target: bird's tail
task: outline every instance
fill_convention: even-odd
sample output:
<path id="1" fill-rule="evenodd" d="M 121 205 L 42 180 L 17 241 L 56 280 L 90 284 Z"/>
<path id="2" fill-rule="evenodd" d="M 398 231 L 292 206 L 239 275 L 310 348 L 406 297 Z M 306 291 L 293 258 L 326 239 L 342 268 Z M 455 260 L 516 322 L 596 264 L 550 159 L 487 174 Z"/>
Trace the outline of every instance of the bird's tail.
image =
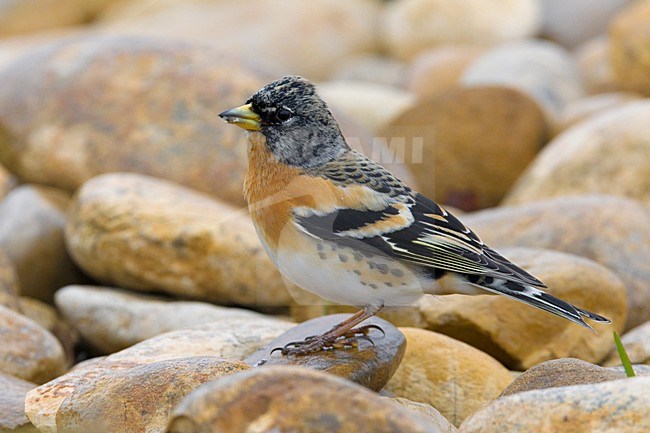
<path id="1" fill-rule="evenodd" d="M 539 288 L 530 285 L 522 284 L 517 282 L 487 277 L 472 281 L 470 283 L 483 289 L 491 292 L 509 297 L 564 318 L 592 330 L 594 329 L 582 318 L 585 317 L 596 322 L 606 323 L 610 323 L 610 320 L 602 316 L 574 306 L 545 292 Z"/>

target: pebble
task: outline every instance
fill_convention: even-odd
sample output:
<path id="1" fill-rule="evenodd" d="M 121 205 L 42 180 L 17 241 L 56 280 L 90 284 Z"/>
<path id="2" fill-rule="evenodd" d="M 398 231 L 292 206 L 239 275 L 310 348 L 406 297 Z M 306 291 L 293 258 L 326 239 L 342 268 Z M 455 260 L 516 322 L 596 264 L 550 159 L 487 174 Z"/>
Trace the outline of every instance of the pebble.
<path id="1" fill-rule="evenodd" d="M 590 0 L 542 0 L 543 20 L 541 31 L 543 35 L 568 47 L 574 47 L 591 38 L 599 35 L 618 11 L 633 0 L 611 0 L 594 2 Z"/>
<path id="2" fill-rule="evenodd" d="M 501 86 L 460 88 L 449 91 L 436 98 L 419 101 L 395 117 L 379 131 L 378 136 L 386 139 L 388 146 L 404 155 L 406 163 L 416 180 L 419 192 L 434 200 L 466 210 L 473 210 L 497 205 L 527 165 L 533 159 L 545 140 L 547 124 L 542 111 L 534 100 L 517 90 Z"/>
<path id="3" fill-rule="evenodd" d="M 54 335 L 61 345 L 64 351 L 66 360 L 66 367 L 73 364 L 76 356 L 75 351 L 77 345 L 81 340 L 79 332 L 67 321 L 60 315 L 56 308 L 39 300 L 27 297 L 20 297 L 18 300 L 18 310 L 21 314 L 30 319 Z"/>
<path id="4" fill-rule="evenodd" d="M 28 2 L 8 0 L 2 2 L 2 14 L 0 14 L 0 37 L 8 35 L 20 34 L 55 28 L 82 24 L 87 22 L 88 18 L 100 12 L 100 10 L 110 3 L 117 0 L 95 0 L 91 1 L 79 0 L 62 0 L 58 1 L 55 9 L 43 13 L 44 9 L 52 6 L 49 0 L 32 0 Z"/>
<path id="5" fill-rule="evenodd" d="M 392 56 L 406 60 L 412 59 L 424 50 L 443 44 L 476 44 L 488 46 L 533 35 L 539 28 L 541 13 L 538 2 L 534 0 L 493 0 L 488 8 L 479 0 L 456 0 L 452 2 L 441 0 L 401 0 L 390 2 L 385 6 L 381 19 L 380 33 L 387 50 Z"/>
<path id="6" fill-rule="evenodd" d="M 2 200 L 7 194 L 16 184 L 16 179 L 4 166 L 0 165 L 0 200 Z M 0 68 L 1 66 L 1 61 L 2 57 L 0 57 Z"/>
<path id="7" fill-rule="evenodd" d="M 72 397 L 78 389 L 100 378 L 111 375 L 116 372 L 133 368 L 142 364 L 131 362 L 108 362 L 101 358 L 94 358 L 75 365 L 73 369 L 30 391 L 26 395 L 24 401 L 25 412 L 27 417 L 40 432 L 51 433 L 58 433 L 56 421 L 56 416 L 61 405 L 65 400 Z"/>
<path id="8" fill-rule="evenodd" d="M 566 105 L 584 95 L 584 91 L 580 78 L 579 69 L 575 60 L 570 53 L 558 45 L 548 41 L 528 40 L 500 45 L 486 52 L 469 65 L 464 71 L 460 81 L 463 85 L 470 86 L 501 85 L 508 86 L 519 90 L 532 97 L 545 112 L 549 120 L 553 120 Z"/>
<path id="9" fill-rule="evenodd" d="M 399 406 L 426 419 L 428 423 L 436 426 L 440 433 L 457 433 L 457 428 L 452 424 L 437 410 L 428 404 L 411 401 L 405 398 L 397 397 L 393 398 L 385 397 L 390 401 Z"/>
<path id="10" fill-rule="evenodd" d="M 39 183 L 73 191 L 91 177 L 107 172 L 126 171 L 158 176 L 238 204 L 243 204 L 242 185 L 246 170 L 246 135 L 216 118 L 216 114 L 228 108 L 238 106 L 268 81 L 268 76 L 243 61 L 205 47 L 175 41 L 90 34 L 54 42 L 26 54 L 0 71 L 0 81 L 4 83 L 0 90 L 0 161 L 23 181 Z"/>
<path id="11" fill-rule="evenodd" d="M 650 365 L 650 320 L 628 331 L 621 337 L 621 341 L 631 362 L 634 364 L 643 364 Z M 621 364 L 621 360 L 617 350 L 613 348 L 610 354 L 604 363 L 604 365 L 610 366 L 619 365 Z"/>
<path id="12" fill-rule="evenodd" d="M 167 429 L 167 433 L 191 433 L 201 431 L 227 433 L 241 433 L 254 431 L 269 432 L 273 431 L 299 433 L 333 432 L 380 433 L 438 433 L 442 431 L 434 423 L 427 423 L 425 419 L 360 386 L 328 374 L 297 367 L 276 366 L 245 371 L 208 384 L 192 393 L 177 406 Z"/>
<path id="13" fill-rule="evenodd" d="M 70 201 L 69 195 L 63 191 L 43 186 L 25 184 L 13 189 L 4 200 L 0 202 L 0 247 L 13 263 L 20 285 L 20 294 L 48 302 L 52 301 L 54 291 L 65 285 L 83 282 L 87 280 L 73 263 L 66 250 L 63 233 L 66 220 L 66 214 Z"/>
<path id="14" fill-rule="evenodd" d="M 596 193 L 618 195 L 635 199 L 650 206 L 650 121 L 650 100 L 645 99 L 607 110 L 569 129 L 549 143 L 528 167 L 518 180 L 504 200 L 504 204 L 515 204 L 562 196 Z"/>
<path id="15" fill-rule="evenodd" d="M 208 382 L 249 368 L 246 364 L 214 357 L 190 357 L 162 361 L 121 370 L 114 370 L 109 374 L 101 375 L 84 383 L 78 383 L 74 392 L 62 402 L 56 413 L 56 429 L 68 433 L 92 433 L 135 432 L 161 432 L 165 429 L 170 413 L 181 400 L 195 389 Z"/>
<path id="16" fill-rule="evenodd" d="M 245 359 L 246 363 L 264 368 L 268 368 L 276 366 L 296 366 L 323 371 L 346 379 L 376 391 L 381 390 L 394 373 L 403 357 L 406 343 L 404 336 L 400 331 L 385 320 L 375 317 L 366 320 L 359 326 L 372 325 L 379 326 L 383 332 L 376 330 L 371 330 L 368 336 L 373 342 L 361 340 L 358 347 L 347 349 L 326 350 L 301 356 L 289 355 L 282 355 L 278 352 L 271 354 L 272 349 L 284 347 L 289 342 L 302 341 L 309 336 L 321 335 L 351 315 L 336 314 L 313 319 L 298 325 L 292 328 L 262 348 Z"/>
<path id="17" fill-rule="evenodd" d="M 444 45 L 420 53 L 410 64 L 407 76 L 407 88 L 419 99 L 425 99 L 438 96 L 461 85 L 460 80 L 466 68 L 474 62 L 487 48 L 475 45 Z"/>
<path id="18" fill-rule="evenodd" d="M 342 60 L 329 78 L 334 81 L 361 81 L 401 88 L 405 86 L 405 76 L 408 65 L 405 63 L 391 57 L 370 54 L 363 54 Z"/>
<path id="19" fill-rule="evenodd" d="M 580 71 L 581 78 L 587 94 L 597 94 L 607 92 L 621 91 L 621 89 L 615 78 L 613 70 L 610 61 L 610 39 L 606 36 L 601 35 L 586 42 L 576 48 L 575 55 Z"/>
<path id="20" fill-rule="evenodd" d="M 467 417 L 497 397 L 512 379 L 508 370 L 494 358 L 462 342 L 443 335 L 425 330 L 412 328 L 400 328 L 406 337 L 407 344 L 404 358 L 393 376 L 384 389 L 394 395 L 430 405 L 454 425 L 458 426 Z"/>
<path id="21" fill-rule="evenodd" d="M 351 117 L 357 120 L 370 131 L 375 134 L 389 121 L 398 114 L 413 104 L 413 96 L 406 91 L 390 86 L 359 81 L 333 81 L 331 82 L 324 82 L 318 85 L 318 93 L 327 103 L 340 109 Z"/>
<path id="22" fill-rule="evenodd" d="M 271 317 L 263 318 L 229 318 L 198 325 L 192 328 L 168 332 L 146 340 L 108 356 L 107 360 L 112 361 L 146 363 L 188 356 L 215 356 L 235 360 L 242 360 L 269 343 L 280 335 L 295 326 L 295 324 Z"/>
<path id="23" fill-rule="evenodd" d="M 622 89 L 636 91 L 650 97 L 650 33 L 648 29 L 650 25 L 650 1 L 646 0 L 632 2 L 613 19 L 609 27 L 610 44 L 610 60 L 615 79 Z"/>
<path id="24" fill-rule="evenodd" d="M 77 192 L 69 213 L 66 229 L 66 243 L 72 257 L 83 270 L 102 283 L 143 291 L 161 291 L 171 294 L 220 303 L 252 306 L 256 308 L 291 305 L 291 297 L 281 276 L 262 248 L 252 223 L 244 211 L 210 197 L 163 180 L 136 174 L 116 173 L 99 176 L 89 181 Z"/>
<path id="25" fill-rule="evenodd" d="M 13 265 L 5 253 L 0 248 L 0 304 L 11 309 L 18 311 L 19 281 Z"/>
<path id="26" fill-rule="evenodd" d="M 333 73 L 341 59 L 375 51 L 378 45 L 375 34 L 380 5 L 374 0 L 293 0 L 241 0 L 237 2 L 170 2 L 152 6 L 148 0 L 142 0 L 126 7 L 120 12 L 113 12 L 102 24 L 102 31 L 120 35 L 136 35 L 158 38 L 163 44 L 170 38 L 179 39 L 215 48 L 217 52 L 243 57 L 255 64 L 261 65 L 278 77 L 289 74 L 306 76 L 312 80 L 323 80 Z"/>
<path id="27" fill-rule="evenodd" d="M 619 372 L 604 368 L 594 364 L 573 358 L 562 358 L 544 362 L 533 367 L 525 371 L 514 379 L 512 383 L 506 387 L 500 396 L 506 396 L 527 391 L 577 385 L 592 384 L 621 379 L 626 377 L 624 372 Z"/>
<path id="28" fill-rule="evenodd" d="M 465 215 L 462 220 L 477 233 L 485 243 L 494 247 L 517 246 L 552 249 L 581 256 L 592 260 L 608 268 L 616 274 L 626 287 L 628 307 L 626 329 L 630 329 L 650 319 L 650 287 L 647 283 L 650 279 L 650 262 L 645 258 L 650 257 L 650 214 L 638 201 L 614 196 L 591 194 L 581 196 L 561 197 L 513 206 L 493 209 Z M 607 294 L 605 299 L 610 300 L 620 305 L 623 299 Z"/>
<path id="29" fill-rule="evenodd" d="M 459 433 L 526 433 L 543 428 L 544 433 L 589 433 L 593 432 L 608 433 L 644 433 L 650 430 L 650 419 L 647 415 L 650 410 L 650 377 L 639 377 L 586 385 L 560 387 L 524 392 L 497 399 L 465 421 L 459 429 Z"/>
<path id="30" fill-rule="evenodd" d="M 37 386 L 34 384 L 0 372 L 0 388 L 3 392 L 0 396 L 0 430 L 4 433 L 38 433 L 37 429 L 31 425 L 25 415 L 24 404 L 25 394 Z"/>
<path id="31" fill-rule="evenodd" d="M 463 295 L 450 295 L 439 298 L 425 296 L 417 304 L 427 329 L 444 334 L 467 343 L 489 354 L 511 369 L 524 370 L 545 361 L 560 357 L 575 357 L 591 362 L 599 362 L 610 352 L 612 343 L 611 330 L 621 331 L 625 324 L 627 306 L 625 287 L 619 278 L 607 268 L 585 258 L 555 251 L 529 248 L 504 248 L 498 251 L 548 285 L 548 293 L 575 305 L 603 315 L 613 321 L 612 325 L 590 323 L 599 333 L 592 332 L 567 320 L 505 297 L 488 294 L 471 296 Z"/>
<path id="32" fill-rule="evenodd" d="M 222 307 L 206 303 L 185 301 L 175 301 L 158 297 L 143 295 L 108 287 L 84 286 L 68 286 L 59 290 L 55 297 L 56 305 L 68 322 L 76 328 L 86 342 L 103 354 L 113 353 L 140 342 L 164 333 L 213 322 L 227 322 L 234 319 L 246 319 L 251 322 L 266 318 L 261 314 L 242 309 Z"/>
<path id="33" fill-rule="evenodd" d="M 1 305 L 0 308 L 0 335 L 2 335 L 2 345 L 0 349 L 0 371 L 28 381 L 40 384 L 52 379 L 62 374 L 65 370 L 66 365 L 64 351 L 59 342 L 52 334 L 30 319 Z"/>
<path id="34" fill-rule="evenodd" d="M 641 99 L 640 95 L 629 92 L 607 92 L 581 98 L 567 104 L 553 123 L 552 127 L 554 136 L 558 135 L 564 131 L 601 113 L 633 104 Z"/>

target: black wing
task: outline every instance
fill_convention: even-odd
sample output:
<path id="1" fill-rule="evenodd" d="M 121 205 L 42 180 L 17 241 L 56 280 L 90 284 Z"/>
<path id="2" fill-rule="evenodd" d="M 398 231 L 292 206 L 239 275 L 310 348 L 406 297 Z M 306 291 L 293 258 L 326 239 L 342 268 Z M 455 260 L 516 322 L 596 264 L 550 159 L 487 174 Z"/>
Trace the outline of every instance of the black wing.
<path id="1" fill-rule="evenodd" d="M 423 266 L 436 275 L 436 271 L 448 271 L 469 275 L 484 275 L 543 288 L 544 284 L 482 243 L 478 236 L 465 226 L 454 216 L 431 200 L 419 194 L 412 194 L 406 200 L 393 202 L 381 210 L 339 209 L 325 215 L 295 216 L 296 223 L 302 231 L 318 238 L 331 241 L 368 253 L 380 253 L 393 258 Z M 411 217 L 407 223 L 402 219 L 391 223 L 395 216 L 404 213 L 404 207 L 407 207 Z"/>

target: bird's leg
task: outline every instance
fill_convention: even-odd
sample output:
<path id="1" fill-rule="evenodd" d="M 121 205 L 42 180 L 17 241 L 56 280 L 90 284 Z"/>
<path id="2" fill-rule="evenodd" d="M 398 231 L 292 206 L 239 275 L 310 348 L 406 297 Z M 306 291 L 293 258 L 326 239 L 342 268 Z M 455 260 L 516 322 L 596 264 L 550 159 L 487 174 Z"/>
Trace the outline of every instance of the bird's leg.
<path id="1" fill-rule="evenodd" d="M 332 328 L 328 331 L 321 335 L 308 337 L 303 341 L 290 343 L 283 347 L 274 349 L 272 352 L 279 351 L 284 355 L 302 355 L 328 349 L 356 347 L 358 339 L 369 339 L 367 336 L 371 329 L 377 329 L 383 332 L 380 327 L 373 325 L 368 325 L 354 328 L 359 324 L 376 314 L 383 306 L 383 304 L 368 305 L 350 317 Z"/>

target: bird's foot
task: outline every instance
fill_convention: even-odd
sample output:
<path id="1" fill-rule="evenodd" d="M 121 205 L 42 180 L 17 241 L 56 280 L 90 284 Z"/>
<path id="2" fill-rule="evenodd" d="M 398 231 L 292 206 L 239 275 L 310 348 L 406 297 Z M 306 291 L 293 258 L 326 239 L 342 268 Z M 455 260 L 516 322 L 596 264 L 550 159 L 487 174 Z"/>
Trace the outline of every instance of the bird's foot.
<path id="1" fill-rule="evenodd" d="M 385 333 L 381 327 L 372 324 L 354 328 L 342 334 L 338 334 L 331 331 L 319 336 L 311 336 L 302 341 L 291 342 L 284 346 L 273 349 L 270 354 L 272 354 L 278 351 L 283 355 L 304 355 L 321 351 L 340 349 L 350 349 L 358 346 L 359 341 L 367 341 L 374 345 L 374 343 L 369 335 L 370 331 L 374 329 L 380 331 L 383 337 Z"/>

